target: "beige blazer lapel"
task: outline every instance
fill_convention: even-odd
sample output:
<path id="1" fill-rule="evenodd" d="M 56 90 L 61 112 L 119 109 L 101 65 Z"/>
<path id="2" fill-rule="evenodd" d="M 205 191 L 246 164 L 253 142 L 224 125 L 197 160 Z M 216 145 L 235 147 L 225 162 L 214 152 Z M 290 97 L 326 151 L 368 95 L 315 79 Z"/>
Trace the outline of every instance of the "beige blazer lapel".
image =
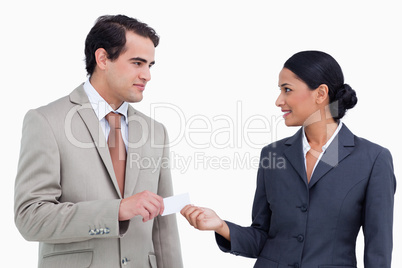
<path id="1" fill-rule="evenodd" d="M 128 144 L 126 168 L 125 185 L 124 196 L 130 196 L 134 194 L 134 190 L 137 183 L 140 167 L 141 154 L 143 146 L 147 141 L 148 125 L 146 121 L 136 113 L 135 109 L 128 105 Z"/>
<path id="2" fill-rule="evenodd" d="M 70 102 L 80 105 L 76 108 L 77 112 L 82 119 L 86 126 L 91 136 L 97 150 L 109 174 L 119 198 L 122 198 L 114 171 L 113 166 L 108 147 L 107 146 L 106 139 L 104 135 L 98 119 L 92 107 L 84 90 L 83 85 L 81 85 L 74 90 L 70 95 Z"/>

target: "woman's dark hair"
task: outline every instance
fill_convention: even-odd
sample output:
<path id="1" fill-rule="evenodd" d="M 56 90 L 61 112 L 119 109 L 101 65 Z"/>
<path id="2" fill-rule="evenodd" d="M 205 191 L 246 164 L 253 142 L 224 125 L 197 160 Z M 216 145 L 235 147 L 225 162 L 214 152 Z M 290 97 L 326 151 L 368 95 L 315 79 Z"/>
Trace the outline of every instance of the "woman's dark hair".
<path id="1" fill-rule="evenodd" d="M 154 30 L 146 24 L 132 18 L 122 15 L 117 15 L 113 16 L 109 15 L 105 15 L 98 18 L 95 24 L 88 34 L 85 43 L 85 55 L 86 69 L 89 76 L 93 74 L 96 65 L 95 52 L 97 49 L 101 48 L 105 49 L 110 60 L 114 60 L 118 58 L 120 54 L 124 51 L 126 42 L 126 31 L 131 31 L 141 36 L 150 38 L 156 48 L 159 42 L 159 37 Z"/>
<path id="2" fill-rule="evenodd" d="M 328 91 L 331 115 L 336 121 L 344 116 L 347 110 L 352 108 L 356 105 L 357 101 L 356 93 L 349 85 L 344 83 L 344 78 L 342 70 L 340 66 L 334 58 L 328 54 L 320 51 L 303 51 L 295 54 L 285 62 L 284 67 L 291 71 L 307 84 L 310 89 L 313 90 L 317 89 L 320 85 L 324 84 L 328 86 L 329 92 Z"/>

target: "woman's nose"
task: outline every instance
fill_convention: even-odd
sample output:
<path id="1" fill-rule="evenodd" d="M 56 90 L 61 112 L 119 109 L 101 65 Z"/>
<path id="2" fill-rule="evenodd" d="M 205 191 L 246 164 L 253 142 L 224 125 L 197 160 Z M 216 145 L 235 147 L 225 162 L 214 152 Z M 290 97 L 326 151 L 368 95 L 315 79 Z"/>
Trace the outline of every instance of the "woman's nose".
<path id="1" fill-rule="evenodd" d="M 275 105 L 278 107 L 280 107 L 284 105 L 284 100 L 282 92 L 281 92 L 278 97 L 276 101 L 275 100 Z"/>

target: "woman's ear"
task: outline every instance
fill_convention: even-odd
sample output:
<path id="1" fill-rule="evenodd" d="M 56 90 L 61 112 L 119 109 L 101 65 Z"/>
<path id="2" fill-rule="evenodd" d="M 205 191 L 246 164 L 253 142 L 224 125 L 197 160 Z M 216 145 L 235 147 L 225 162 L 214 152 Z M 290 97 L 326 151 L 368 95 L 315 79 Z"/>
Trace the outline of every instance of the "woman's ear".
<path id="1" fill-rule="evenodd" d="M 108 57 L 108 55 L 105 49 L 103 48 L 98 48 L 95 52 L 95 57 L 97 65 L 100 70 L 105 70 L 106 68 L 106 64 Z"/>
<path id="2" fill-rule="evenodd" d="M 325 84 L 321 84 L 316 90 L 317 94 L 316 95 L 316 100 L 317 104 L 321 104 L 323 103 L 328 104 L 329 102 L 329 96 L 328 94 L 329 90 L 327 85 Z"/>

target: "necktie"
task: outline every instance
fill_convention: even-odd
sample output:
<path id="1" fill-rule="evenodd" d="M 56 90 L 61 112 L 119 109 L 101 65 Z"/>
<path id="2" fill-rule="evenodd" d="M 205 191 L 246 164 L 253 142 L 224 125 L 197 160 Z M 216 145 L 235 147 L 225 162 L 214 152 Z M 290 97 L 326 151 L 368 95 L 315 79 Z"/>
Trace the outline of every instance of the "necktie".
<path id="1" fill-rule="evenodd" d="M 107 142 L 109 149 L 110 154 L 112 161 L 115 174 L 122 197 L 124 197 L 124 183 L 125 179 L 126 157 L 126 151 L 124 142 L 122 137 L 121 128 L 121 115 L 111 112 L 106 115 L 106 119 L 109 123 L 110 129 L 108 140 Z"/>

